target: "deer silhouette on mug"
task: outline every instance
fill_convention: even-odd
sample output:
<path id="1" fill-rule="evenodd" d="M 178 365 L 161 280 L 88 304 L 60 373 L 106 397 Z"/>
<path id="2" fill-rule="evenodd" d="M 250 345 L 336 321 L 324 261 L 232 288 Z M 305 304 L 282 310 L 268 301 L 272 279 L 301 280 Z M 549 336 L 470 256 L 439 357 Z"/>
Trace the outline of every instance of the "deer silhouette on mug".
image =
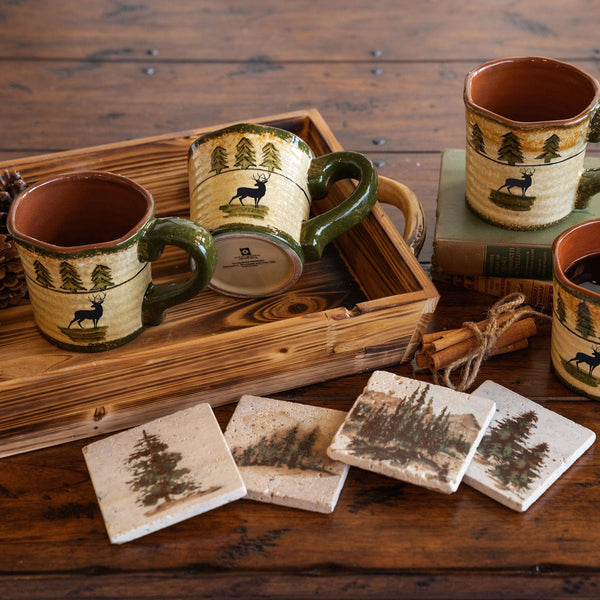
<path id="1" fill-rule="evenodd" d="M 266 192 L 266 182 L 270 179 L 270 174 L 267 176 L 261 174 L 252 177 L 255 182 L 255 187 L 239 187 L 236 193 L 229 202 L 229 205 L 235 199 L 239 199 L 241 205 L 244 206 L 243 199 L 248 198 L 253 198 L 255 203 L 255 207 L 258 207 L 260 201 L 264 196 Z"/>
<path id="2" fill-rule="evenodd" d="M 91 304 L 92 308 L 91 310 L 79 310 L 75 311 L 73 320 L 69 323 L 68 328 L 70 328 L 72 324 L 76 322 L 83 329 L 82 322 L 87 320 L 91 320 L 95 329 L 103 313 L 103 309 L 102 305 L 105 298 L 105 294 L 99 296 L 94 295 L 93 299 L 88 298 Z"/>
<path id="3" fill-rule="evenodd" d="M 583 362 L 589 366 L 589 375 L 591 376 L 593 371 L 600 363 L 600 348 L 594 346 L 592 349 L 593 356 L 580 352 L 576 353 L 575 357 L 566 362 L 569 363 L 574 361 L 579 370 L 579 364 Z"/>
<path id="4" fill-rule="evenodd" d="M 533 173 L 535 172 L 535 169 L 521 169 L 520 173 L 524 176 L 520 179 L 514 178 L 507 178 L 504 184 L 497 190 L 498 192 L 505 187 L 512 196 L 511 188 L 516 187 L 521 188 L 522 196 L 523 198 L 527 189 L 531 186 Z"/>

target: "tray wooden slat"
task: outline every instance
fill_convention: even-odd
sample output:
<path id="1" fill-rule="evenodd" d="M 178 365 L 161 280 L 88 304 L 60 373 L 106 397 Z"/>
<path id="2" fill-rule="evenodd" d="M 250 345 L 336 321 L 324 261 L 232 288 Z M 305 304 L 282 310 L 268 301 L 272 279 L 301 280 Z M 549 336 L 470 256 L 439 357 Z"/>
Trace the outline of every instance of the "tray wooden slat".
<path id="1" fill-rule="evenodd" d="M 137 339 L 120 348 L 97 354 L 74 353 L 56 348 L 42 338 L 35 327 L 29 304 L 0 311 L 0 457 L 136 425 L 203 400 L 215 405 L 237 400 L 242 393 L 268 394 L 410 360 L 437 304 L 438 293 L 379 204 L 366 220 L 327 249 L 322 260 L 308 264 L 297 286 L 280 296 L 255 300 L 232 299 L 208 290 L 189 301 L 170 310 L 163 325 L 145 330 Z M 159 215 L 188 215 L 187 150 L 192 141 L 207 130 L 194 130 L 177 134 L 24 159 L 0 165 L 0 169 L 18 169 L 29 184 L 51 174 L 86 168 L 117 171 L 134 179 L 153 192 Z M 308 142 L 317 155 L 342 149 L 316 110 L 256 119 L 294 132 Z M 179 250 L 169 250 L 152 266 L 155 277 L 162 280 L 186 274 L 186 258 Z M 315 213 L 326 210 L 348 192 L 349 183 L 339 184 L 312 208 Z"/>

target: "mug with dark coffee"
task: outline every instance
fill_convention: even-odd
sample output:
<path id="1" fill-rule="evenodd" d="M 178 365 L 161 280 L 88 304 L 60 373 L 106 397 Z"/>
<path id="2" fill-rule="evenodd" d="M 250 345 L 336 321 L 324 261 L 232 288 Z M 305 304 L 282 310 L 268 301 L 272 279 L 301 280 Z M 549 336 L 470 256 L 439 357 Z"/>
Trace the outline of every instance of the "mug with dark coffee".
<path id="1" fill-rule="evenodd" d="M 551 352 L 553 369 L 559 379 L 569 387 L 593 399 L 600 399 L 600 218 L 578 224 L 568 229 L 557 237 L 553 245 L 553 266 L 554 292 Z"/>

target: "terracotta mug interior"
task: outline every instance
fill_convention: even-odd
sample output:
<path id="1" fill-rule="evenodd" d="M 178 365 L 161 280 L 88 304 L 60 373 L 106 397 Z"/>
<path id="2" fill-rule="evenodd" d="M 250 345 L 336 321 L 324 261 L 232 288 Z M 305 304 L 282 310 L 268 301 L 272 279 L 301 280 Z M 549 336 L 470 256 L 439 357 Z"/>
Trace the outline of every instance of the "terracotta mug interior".
<path id="1" fill-rule="evenodd" d="M 80 172 L 63 175 L 43 181 L 22 192 L 13 205 L 10 215 L 10 225 L 14 235 L 19 238 L 42 246 L 75 249 L 94 247 L 111 246 L 127 239 L 147 221 L 153 212 L 153 201 L 149 192 L 134 182 L 120 175 L 102 172 Z"/>
<path id="2" fill-rule="evenodd" d="M 598 98 L 598 85 L 592 77 L 574 66 L 559 61 L 535 57 L 505 59 L 484 64 L 469 75 L 466 87 L 467 100 L 474 106 L 505 119 L 522 123 L 568 121 L 585 116 Z"/>
<path id="3" fill-rule="evenodd" d="M 553 264 L 555 276 L 565 287 L 576 290 L 600 301 L 600 294 L 577 285 L 567 278 L 565 274 L 574 263 L 592 256 L 600 254 L 600 218 L 581 223 L 570 228 L 558 236 L 553 244 Z"/>

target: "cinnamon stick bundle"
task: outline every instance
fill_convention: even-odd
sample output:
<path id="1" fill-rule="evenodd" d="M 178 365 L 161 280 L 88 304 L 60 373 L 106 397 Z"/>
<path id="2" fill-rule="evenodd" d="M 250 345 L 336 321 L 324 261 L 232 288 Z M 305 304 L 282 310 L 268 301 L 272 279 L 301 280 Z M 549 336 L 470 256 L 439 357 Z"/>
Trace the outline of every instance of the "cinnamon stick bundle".
<path id="1" fill-rule="evenodd" d="M 471 327 L 464 326 L 460 328 L 427 334 L 422 337 L 421 346 L 415 358 L 417 367 L 427 367 L 435 372 L 444 369 L 459 360 L 469 355 L 481 346 L 481 339 L 475 333 Z M 531 316 L 516 321 L 503 331 L 488 350 L 488 357 L 522 349 L 528 347 L 528 338 L 536 334 L 537 330 L 535 321 Z M 518 317 L 519 312 L 531 312 L 530 307 L 524 306 L 511 313 L 500 314 L 496 319 L 495 327 L 500 328 L 511 319 Z M 489 318 L 474 324 L 480 332 L 484 332 L 490 323 Z"/>

